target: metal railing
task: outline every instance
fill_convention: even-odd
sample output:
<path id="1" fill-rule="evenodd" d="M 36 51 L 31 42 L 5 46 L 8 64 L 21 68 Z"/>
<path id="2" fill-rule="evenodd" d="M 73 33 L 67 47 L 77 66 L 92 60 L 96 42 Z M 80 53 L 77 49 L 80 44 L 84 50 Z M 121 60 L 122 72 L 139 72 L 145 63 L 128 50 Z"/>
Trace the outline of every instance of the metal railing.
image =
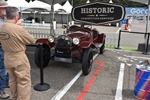
<path id="1" fill-rule="evenodd" d="M 116 49 L 120 49 L 120 45 L 121 37 L 121 33 L 126 32 L 127 33 L 140 34 L 144 34 L 146 39 L 145 46 L 145 49 L 143 53 L 146 54 L 148 53 L 149 39 L 149 37 L 150 33 L 140 32 L 136 32 L 128 31 L 120 30 L 119 33 L 118 37 L 118 41 Z M 146 37 L 147 37 L 148 38 L 146 38 Z"/>
<path id="2" fill-rule="evenodd" d="M 111 47 L 116 47 L 118 42 L 117 39 L 118 41 L 118 37 L 111 36 L 107 36 L 105 40 L 105 45 Z M 51 34 L 49 32 L 39 31 L 29 31 L 29 33 L 33 35 L 35 38 L 36 39 L 42 38 L 46 38 Z M 56 37 L 63 34 L 62 32 L 60 33 L 56 33 Z"/>
<path id="3" fill-rule="evenodd" d="M 105 43 L 106 46 L 109 47 L 116 47 L 117 45 L 118 40 L 117 42 L 118 38 L 119 37 L 110 36 L 106 36 Z"/>
<path id="4" fill-rule="evenodd" d="M 33 28 L 40 29 L 38 28 L 45 29 L 50 29 L 50 24 L 44 24 L 32 23 L 34 24 L 30 23 L 22 23 L 21 26 L 23 26 L 25 28 Z"/>

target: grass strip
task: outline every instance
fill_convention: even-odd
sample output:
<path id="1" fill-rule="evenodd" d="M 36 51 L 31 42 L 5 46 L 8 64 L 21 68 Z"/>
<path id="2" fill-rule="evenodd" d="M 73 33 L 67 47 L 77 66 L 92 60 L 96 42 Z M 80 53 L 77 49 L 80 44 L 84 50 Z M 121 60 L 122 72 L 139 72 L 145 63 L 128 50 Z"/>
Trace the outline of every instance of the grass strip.
<path id="1" fill-rule="evenodd" d="M 136 51 L 137 51 L 137 48 L 135 47 L 120 47 L 119 49 L 123 50 Z M 105 45 L 105 48 L 112 49 L 116 49 L 116 47 L 114 46 L 109 46 Z"/>

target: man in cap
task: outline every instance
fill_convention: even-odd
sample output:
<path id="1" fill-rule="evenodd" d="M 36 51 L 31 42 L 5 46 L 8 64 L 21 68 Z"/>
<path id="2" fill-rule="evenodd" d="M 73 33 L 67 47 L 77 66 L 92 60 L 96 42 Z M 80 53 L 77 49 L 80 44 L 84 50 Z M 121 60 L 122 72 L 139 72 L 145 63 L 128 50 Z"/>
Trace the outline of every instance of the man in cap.
<path id="1" fill-rule="evenodd" d="M 15 7 L 7 7 L 6 10 L 6 15 L 7 19 L 2 25 L 0 28 L 0 41 L 5 54 L 4 57 L 4 63 L 8 73 L 9 73 L 9 84 L 13 100 L 30 100 L 31 90 L 31 81 L 30 68 L 30 64 L 27 57 L 25 53 L 26 48 L 26 44 L 27 45 L 34 42 L 34 38 L 33 35 L 32 35 L 21 26 L 15 24 L 18 22 L 19 16 L 19 12 L 17 8 Z"/>
<path id="2" fill-rule="evenodd" d="M 1 47 L 0 50 L 0 99 L 5 99 L 9 98 L 9 94 L 5 93 L 4 88 L 4 87 L 8 85 L 8 82 L 9 78 L 4 65 L 4 53 Z M 8 5 L 4 0 L 0 0 L 0 27 L 3 23 L 6 15 L 6 7 L 8 7 Z"/>

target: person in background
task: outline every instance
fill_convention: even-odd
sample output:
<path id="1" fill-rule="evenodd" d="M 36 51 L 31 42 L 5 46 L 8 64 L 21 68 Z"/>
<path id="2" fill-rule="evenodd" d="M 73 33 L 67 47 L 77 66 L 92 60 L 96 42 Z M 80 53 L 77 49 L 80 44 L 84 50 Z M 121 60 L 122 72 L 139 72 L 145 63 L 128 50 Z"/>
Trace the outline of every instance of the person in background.
<path id="1" fill-rule="evenodd" d="M 17 8 L 15 7 L 7 7 L 6 10 L 6 15 L 7 19 L 0 28 L 0 40 L 2 47 L 2 48 L 4 51 L 4 63 L 8 73 L 9 73 L 9 83 L 10 89 L 13 99 L 14 100 L 30 100 L 31 90 L 31 81 L 30 68 L 30 64 L 27 57 L 25 53 L 26 48 L 26 44 L 27 45 L 34 42 L 34 36 L 29 33 L 23 27 L 19 25 L 17 25 L 19 17 L 19 12 Z"/>
<path id="2" fill-rule="evenodd" d="M 133 18 L 131 16 L 128 20 L 128 24 L 127 22 L 128 26 L 128 30 L 131 31 L 132 23 Z"/>
<path id="3" fill-rule="evenodd" d="M 10 97 L 9 94 L 5 93 L 5 88 L 3 87 L 8 86 L 9 77 L 5 68 L 4 63 L 4 53 L 1 47 L 0 48 L 0 99 L 6 99 Z M 6 13 L 6 7 L 8 7 L 8 5 L 4 0 L 0 0 L 0 27 L 2 25 L 5 19 Z"/>

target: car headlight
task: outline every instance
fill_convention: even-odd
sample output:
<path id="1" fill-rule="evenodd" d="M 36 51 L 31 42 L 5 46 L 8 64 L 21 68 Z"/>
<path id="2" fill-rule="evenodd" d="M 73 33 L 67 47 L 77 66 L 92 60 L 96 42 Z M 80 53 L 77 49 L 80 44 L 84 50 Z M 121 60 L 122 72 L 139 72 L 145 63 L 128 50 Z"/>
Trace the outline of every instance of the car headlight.
<path id="1" fill-rule="evenodd" d="M 50 35 L 48 37 L 49 42 L 54 42 L 54 37 Z"/>
<path id="2" fill-rule="evenodd" d="M 76 46 L 77 45 L 80 43 L 80 39 L 76 37 L 74 39 L 73 37 L 73 42 Z"/>

